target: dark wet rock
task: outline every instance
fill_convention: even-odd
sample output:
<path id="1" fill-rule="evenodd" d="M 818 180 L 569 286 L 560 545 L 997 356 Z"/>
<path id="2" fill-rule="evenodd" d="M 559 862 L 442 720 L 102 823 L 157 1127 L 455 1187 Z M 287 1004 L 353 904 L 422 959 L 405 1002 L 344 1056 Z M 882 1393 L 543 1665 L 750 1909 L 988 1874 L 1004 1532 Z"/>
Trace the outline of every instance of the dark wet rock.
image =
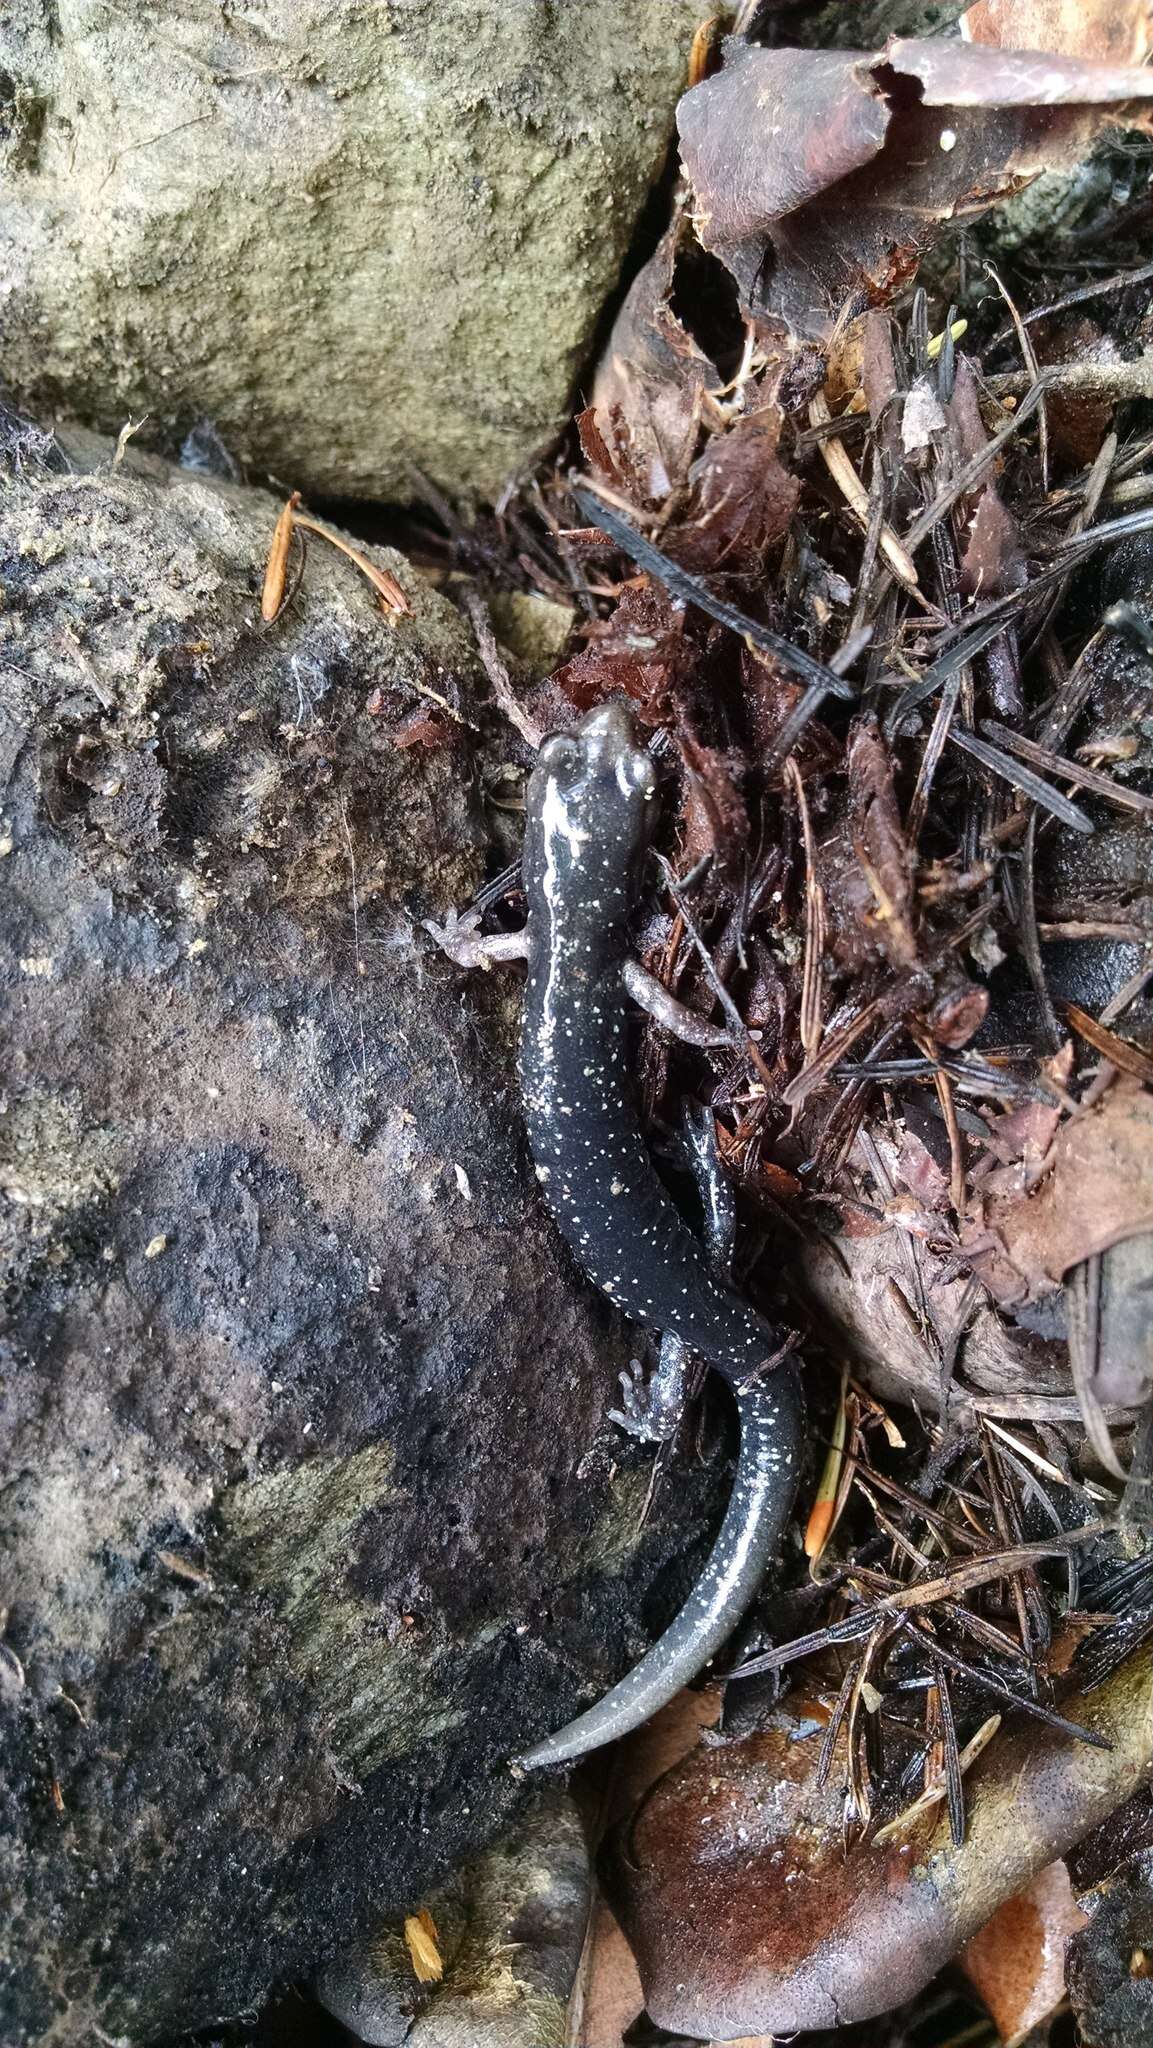
<path id="1" fill-rule="evenodd" d="M 300 594 L 272 628 L 259 621 L 260 572 L 277 509 L 271 498 L 86 443 L 68 455 L 11 429 L 0 509 L 0 977 L 6 1031 L 0 1124 L 0 1450 L 6 1628 L 0 1655 L 0 2038 L 6 2048 L 126 2037 L 139 2044 L 254 2007 L 270 1981 L 302 1975 L 359 1934 L 372 1911 L 402 1910 L 507 1825 L 521 1797 L 505 1760 L 621 1672 L 684 1593 L 686 1519 L 717 1499 L 720 1471 L 660 1491 L 638 1552 L 648 1462 L 601 1422 L 629 1348 L 622 1325 L 576 1279 L 525 1171 L 511 1053 L 517 975 L 466 978 L 434 954 L 419 921 L 467 899 L 482 872 L 484 740 L 446 716 L 439 746 L 397 749 L 391 736 L 433 690 L 475 721 L 478 679 L 470 636 L 453 609 L 389 554 L 414 614 L 390 625 L 349 563 L 314 541 Z"/>
<path id="2" fill-rule="evenodd" d="M 1088 1927 L 1071 1941 L 1067 1956 L 1067 1983 L 1084 2048 L 1149 2048 L 1153 2041 L 1153 1852 L 1147 1849 L 1132 1858 L 1105 1888 Z"/>

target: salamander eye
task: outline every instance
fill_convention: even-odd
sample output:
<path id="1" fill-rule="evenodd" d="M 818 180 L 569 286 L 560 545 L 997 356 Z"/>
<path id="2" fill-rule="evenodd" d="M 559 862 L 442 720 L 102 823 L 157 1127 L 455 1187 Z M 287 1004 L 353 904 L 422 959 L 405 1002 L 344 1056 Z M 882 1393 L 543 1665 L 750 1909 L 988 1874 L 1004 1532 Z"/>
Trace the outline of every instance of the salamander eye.
<path id="1" fill-rule="evenodd" d="M 631 747 L 618 759 L 617 774 L 621 784 L 638 793 L 647 800 L 655 795 L 658 783 L 656 766 L 648 752 L 641 748 Z"/>
<path id="2" fill-rule="evenodd" d="M 551 775 L 562 781 L 571 778 L 580 766 L 582 759 L 582 750 L 578 741 L 568 733 L 554 733 L 544 740 L 538 754 L 538 764 Z"/>

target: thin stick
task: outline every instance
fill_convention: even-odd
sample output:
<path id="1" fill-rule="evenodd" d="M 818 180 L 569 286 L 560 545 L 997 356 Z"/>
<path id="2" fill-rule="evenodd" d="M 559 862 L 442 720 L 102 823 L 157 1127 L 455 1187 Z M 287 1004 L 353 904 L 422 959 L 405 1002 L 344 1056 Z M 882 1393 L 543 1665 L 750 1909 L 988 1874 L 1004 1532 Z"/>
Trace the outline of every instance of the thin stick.
<path id="1" fill-rule="evenodd" d="M 825 896 L 817 874 L 815 839 L 801 776 L 791 757 L 786 763 L 800 817 L 806 858 L 805 944 L 800 1011 L 800 1034 L 802 1046 L 808 1059 L 815 1057 L 820 1044 L 822 1028 L 821 973 L 826 937 Z"/>
<path id="2" fill-rule="evenodd" d="M 1050 994 L 1041 951 L 1035 900 L 1035 875 L 1037 814 L 1034 809 L 1029 816 L 1021 854 L 1018 914 L 1018 932 L 1027 970 L 1038 1003 L 1043 1031 L 1049 1052 L 1055 1052 L 1061 1044 L 1062 1034 Z"/>
<path id="3" fill-rule="evenodd" d="M 876 996 L 856 1017 L 826 1039 L 822 1048 L 781 1091 L 781 1101 L 796 1109 L 853 1045 L 884 1012 L 884 999 Z"/>
<path id="4" fill-rule="evenodd" d="M 1104 1058 L 1110 1061 L 1112 1065 L 1146 1083 L 1153 1082 L 1153 1060 L 1138 1048 L 1114 1033 L 1075 1004 L 1066 1002 L 1065 1013 L 1072 1028 Z"/>
<path id="5" fill-rule="evenodd" d="M 1093 397 L 1121 402 L 1153 397 L 1153 351 L 1146 351 L 1133 360 L 1097 361 L 1087 358 L 1055 366 L 1043 373 L 1048 391 L 1075 392 Z M 989 390 L 997 396 L 1010 395 L 1029 388 L 1031 380 L 1028 372 L 1012 372 L 992 375 L 986 380 Z"/>
<path id="6" fill-rule="evenodd" d="M 961 1562 L 933 1579 L 918 1582 L 881 1597 L 876 1605 L 880 1612 L 893 1613 L 930 1606 L 945 1598 L 955 1598 L 1000 1577 L 1009 1577 L 1032 1568 L 1040 1560 L 1064 1555 L 1068 1548 L 1090 1540 L 1103 1533 L 1108 1524 L 1096 1520 L 1059 1537 L 1026 1543 L 1008 1545 L 999 1551 L 982 1554 Z"/>
<path id="7" fill-rule="evenodd" d="M 934 693 L 946 679 L 990 644 L 1016 612 L 1026 610 L 1042 592 L 1063 581 L 1072 569 L 1101 546 L 1153 528 L 1153 507 L 1094 526 L 1060 544 L 1056 559 L 1033 573 L 1028 585 L 993 600 L 978 611 L 970 625 L 953 628 L 941 653 L 920 679 L 903 690 L 887 719 L 885 728 L 891 732 L 909 712 Z M 1095 643 L 1096 635 L 1077 662 L 1073 673 L 1080 669 L 1085 654 Z M 904 678 L 888 676 L 888 683 L 903 682 Z M 1041 735 L 1045 739 L 1056 737 L 1047 730 Z"/>
<path id="8" fill-rule="evenodd" d="M 772 746 L 767 765 L 771 770 L 787 759 L 805 727 L 820 708 L 828 692 L 822 683 L 811 683 L 807 688 L 787 718 Z M 874 627 L 866 625 L 851 633 L 831 659 L 830 668 L 839 675 L 848 670 L 871 643 Z"/>
<path id="9" fill-rule="evenodd" d="M 917 847 L 925 821 L 929 797 L 937 767 L 952 726 L 964 677 L 964 671 L 958 671 L 945 686 L 921 760 L 906 822 L 906 836 L 910 846 Z"/>
<path id="10" fill-rule="evenodd" d="M 636 563 L 663 583 L 673 596 L 699 607 L 807 682 L 820 684 L 823 691 L 849 702 L 856 700 L 857 690 L 829 667 L 714 595 L 706 585 L 680 567 L 616 512 L 612 511 L 593 490 L 574 486 L 572 495 L 583 514 L 611 536 Z"/>
<path id="11" fill-rule="evenodd" d="M 1140 968 L 1118 991 L 1102 1011 L 1099 1021 L 1103 1026 L 1109 1026 L 1116 1022 L 1124 1012 L 1141 994 L 1153 976 L 1153 958 Z"/>
<path id="12" fill-rule="evenodd" d="M 543 738 L 543 731 L 522 708 L 516 698 L 507 667 L 500 654 L 487 607 L 477 588 L 468 585 L 463 592 L 463 601 L 473 628 L 482 662 L 492 687 L 497 706 L 530 748 L 537 751 Z"/>
<path id="13" fill-rule="evenodd" d="M 1030 388 L 1039 378 L 1040 370 L 1036 355 L 1026 328 L 1005 284 L 993 266 L 987 264 L 986 269 L 1008 307 L 1028 375 Z M 1042 486 L 1046 496 L 1049 488 L 1049 440 L 1047 411 L 1043 402 L 1038 409 L 1038 433 Z"/>
<path id="14" fill-rule="evenodd" d="M 1060 755 L 995 720 L 987 719 L 981 722 L 981 731 L 995 739 L 1005 750 L 1018 756 L 1024 761 L 1054 777 L 1059 777 L 1102 797 L 1118 808 L 1153 815 L 1153 797 L 1118 784 L 1113 778 Z"/>
<path id="15" fill-rule="evenodd" d="M 1059 299 L 1036 308 L 1021 316 L 1023 324 L 1028 325 L 1066 310 L 1074 306 L 1146 281 L 1153 277 L 1153 262 L 1131 271 L 1116 273 L 1101 281 L 1077 288 Z M 993 336 L 989 345 L 991 350 L 1007 339 L 1011 329 L 1006 325 Z"/>
<path id="16" fill-rule="evenodd" d="M 664 874 L 666 883 L 687 932 L 699 955 L 706 975 L 726 1015 L 767 1089 L 772 1090 L 774 1083 L 772 1074 L 751 1036 L 738 1008 L 717 972 L 705 942 L 688 909 L 670 864 L 663 856 L 657 855 L 658 862 Z"/>
<path id="17" fill-rule="evenodd" d="M 911 1022 L 909 1028 L 912 1037 L 929 1063 L 949 1142 L 951 1162 L 950 1185 L 950 1200 L 959 1221 L 964 1218 L 967 1182 L 964 1149 L 954 1096 L 953 1081 L 943 1062 L 937 1059 L 930 1034 Z"/>
<path id="18" fill-rule="evenodd" d="M 946 1797 L 948 1789 L 946 1780 L 942 1778 L 929 1787 L 901 1814 L 883 1825 L 871 1838 L 874 1848 L 907 1832 L 911 1824 Z M 992 1714 L 986 1720 L 958 1755 L 958 1771 L 962 1775 L 980 1755 L 1001 1727 L 1001 1714 Z M 940 1678 L 938 1678 L 938 1692 L 941 1697 Z M 954 1842 L 959 1840 L 954 1833 Z"/>
<path id="19" fill-rule="evenodd" d="M 1017 764 L 999 748 L 953 726 L 947 735 L 953 743 L 1059 818 L 1072 829 L 1084 835 L 1093 835 L 1095 828 L 1092 821 L 1082 809 L 1023 765 Z"/>
<path id="20" fill-rule="evenodd" d="M 854 518 L 867 534 L 870 522 L 869 495 L 840 439 L 826 438 L 819 443 L 819 453 Z M 911 592 L 919 589 L 918 573 L 909 552 L 886 521 L 880 530 L 880 547 L 896 577 Z M 810 424 L 815 427 L 826 427 L 832 416 L 823 391 L 815 394 L 809 405 Z"/>

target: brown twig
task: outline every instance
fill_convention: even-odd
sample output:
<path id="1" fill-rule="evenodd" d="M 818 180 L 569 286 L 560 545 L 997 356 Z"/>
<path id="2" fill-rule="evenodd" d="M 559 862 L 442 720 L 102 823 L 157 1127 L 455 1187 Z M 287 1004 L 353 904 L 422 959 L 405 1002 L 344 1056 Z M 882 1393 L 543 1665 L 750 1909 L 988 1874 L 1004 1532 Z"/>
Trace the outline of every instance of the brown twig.
<path id="1" fill-rule="evenodd" d="M 1065 1014 L 1072 1028 L 1112 1065 L 1144 1082 L 1153 1082 L 1153 1059 L 1139 1049 L 1120 1037 L 1074 1003 L 1066 1003 Z"/>
<path id="2" fill-rule="evenodd" d="M 814 1058 L 820 1045 L 822 1026 L 822 969 L 826 937 L 825 897 L 817 872 L 816 848 L 810 815 L 800 774 L 791 757 L 786 765 L 801 822 L 806 861 L 805 900 L 805 945 L 799 1027 L 802 1047 L 809 1059 Z"/>
<path id="3" fill-rule="evenodd" d="M 531 750 L 538 750 L 544 735 L 542 728 L 523 710 L 516 697 L 508 670 L 498 647 L 487 606 L 476 586 L 468 585 L 463 592 L 463 602 L 473 628 L 482 662 L 493 690 L 494 702 Z"/>

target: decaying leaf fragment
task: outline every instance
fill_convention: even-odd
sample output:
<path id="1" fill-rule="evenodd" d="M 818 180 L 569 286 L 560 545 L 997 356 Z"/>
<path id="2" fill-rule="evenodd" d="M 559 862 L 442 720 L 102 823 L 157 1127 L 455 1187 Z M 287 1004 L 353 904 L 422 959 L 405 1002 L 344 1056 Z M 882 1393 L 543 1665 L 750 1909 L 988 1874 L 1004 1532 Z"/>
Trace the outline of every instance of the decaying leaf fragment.
<path id="1" fill-rule="evenodd" d="M 604 634 L 592 641 L 555 673 L 554 684 L 579 710 L 585 710 L 613 693 L 624 691 L 645 723 L 658 723 L 666 711 L 676 681 L 689 656 L 684 644 L 683 625 L 666 592 L 652 582 L 641 588 L 626 589 Z"/>
<path id="2" fill-rule="evenodd" d="M 752 2032 L 783 2034 L 870 2018 L 915 1994 L 996 1909 L 1149 1779 L 1153 1766 L 1153 1670 L 1147 1653 L 1137 1653 L 1092 1694 L 1062 1701 L 1062 1709 L 1112 1742 L 1110 1750 L 1090 1747 L 1053 1728 L 1011 1723 L 974 1763 L 966 1779 L 970 1825 L 963 1845 L 951 1844 L 948 1819 L 938 1809 L 922 1813 L 883 1844 L 843 1849 L 839 1789 L 815 1782 L 821 1742 L 810 1717 L 781 1708 L 761 1732 L 722 1747 L 698 1747 L 654 1787 L 633 1819 L 618 1835 L 611 1873 L 614 1898 L 638 1956 L 649 2014 L 671 2030 L 724 2039 Z"/>
<path id="3" fill-rule="evenodd" d="M 876 53 L 766 49 L 731 38 L 722 70 L 683 96 L 678 111 L 682 158 L 694 191 L 694 218 L 702 244 L 729 265 L 748 309 L 811 337 L 825 336 L 846 302 L 862 307 L 889 299 L 912 275 L 922 254 L 942 227 L 976 217 L 1043 171 L 1079 160 L 1105 125 L 1148 126 L 1153 78 L 1140 67 L 940 38 L 892 38 Z"/>
<path id="4" fill-rule="evenodd" d="M 761 568 L 768 550 L 787 533 L 800 493 L 800 481 L 786 470 L 776 454 L 783 417 L 777 405 L 768 402 L 735 421 L 724 433 L 713 435 L 688 474 L 693 493 L 686 516 L 669 535 L 666 545 L 677 562 L 697 573 L 726 570 L 755 575 Z"/>
<path id="5" fill-rule="evenodd" d="M 902 827 L 893 781 L 892 763 L 875 720 L 863 717 L 855 724 L 849 745 L 848 763 L 853 849 L 873 899 L 872 926 L 881 946 L 895 968 L 912 967 L 918 955 L 912 924 L 914 906 L 912 857 Z"/>
<path id="6" fill-rule="evenodd" d="M 660 501 L 685 478 L 695 450 L 705 396 L 721 387 L 721 375 L 681 322 L 671 304 L 674 272 L 686 225 L 678 217 L 629 288 L 595 378 L 591 410 L 595 440 L 586 439 L 586 452 L 594 465 L 643 500 Z"/>
<path id="7" fill-rule="evenodd" d="M 973 1268 L 995 1299 L 1008 1308 L 1052 1291 L 1071 1267 L 1128 1239 L 1153 1230 L 1153 1096 L 1137 1082 L 1119 1079 L 1095 1110 L 1068 1119 L 1056 1133 L 1044 1176 L 1035 1190 L 987 1191 L 966 1224 L 962 1239 Z"/>

